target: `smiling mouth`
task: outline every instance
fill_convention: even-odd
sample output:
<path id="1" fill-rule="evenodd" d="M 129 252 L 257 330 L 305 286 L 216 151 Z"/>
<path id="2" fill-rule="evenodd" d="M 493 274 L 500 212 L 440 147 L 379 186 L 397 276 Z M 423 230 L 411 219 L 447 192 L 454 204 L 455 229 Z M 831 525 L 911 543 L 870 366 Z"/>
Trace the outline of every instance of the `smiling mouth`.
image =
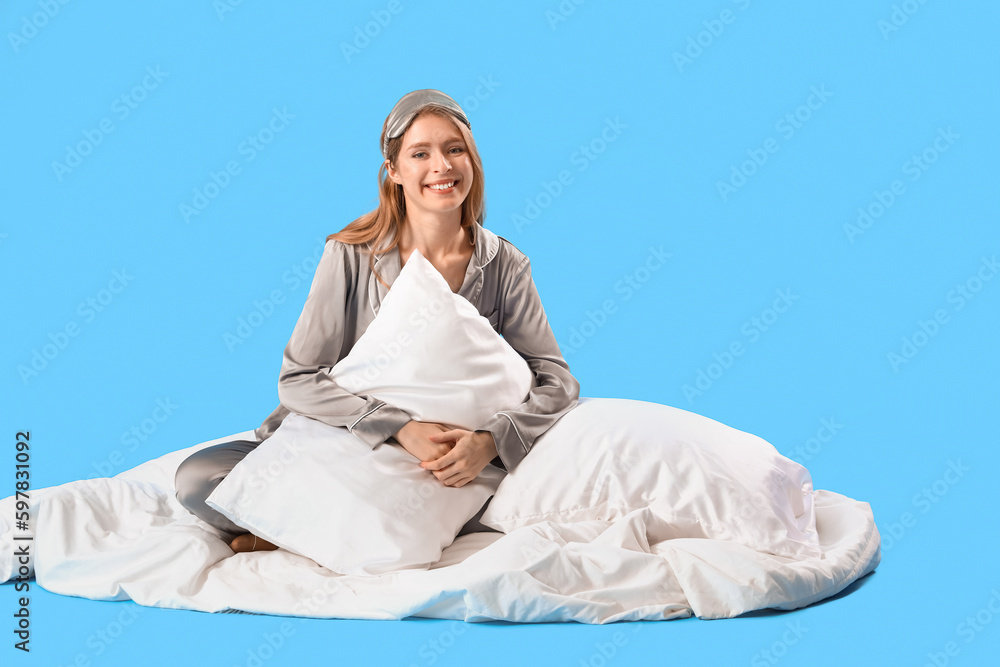
<path id="1" fill-rule="evenodd" d="M 437 185 L 429 185 L 425 186 L 425 187 L 438 192 L 445 192 L 453 190 L 456 184 L 457 184 L 457 180 L 453 180 L 448 183 Z"/>

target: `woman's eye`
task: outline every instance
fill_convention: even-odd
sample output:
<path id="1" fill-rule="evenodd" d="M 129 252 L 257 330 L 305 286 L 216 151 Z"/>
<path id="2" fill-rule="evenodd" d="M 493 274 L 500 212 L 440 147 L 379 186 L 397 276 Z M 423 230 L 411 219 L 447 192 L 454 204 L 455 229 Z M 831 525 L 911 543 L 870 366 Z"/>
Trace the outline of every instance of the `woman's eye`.
<path id="1" fill-rule="evenodd" d="M 416 158 L 426 155 L 427 152 L 421 151 L 412 155 L 411 157 Z M 464 148 L 456 146 L 451 148 L 450 151 L 454 151 L 463 152 Z"/>

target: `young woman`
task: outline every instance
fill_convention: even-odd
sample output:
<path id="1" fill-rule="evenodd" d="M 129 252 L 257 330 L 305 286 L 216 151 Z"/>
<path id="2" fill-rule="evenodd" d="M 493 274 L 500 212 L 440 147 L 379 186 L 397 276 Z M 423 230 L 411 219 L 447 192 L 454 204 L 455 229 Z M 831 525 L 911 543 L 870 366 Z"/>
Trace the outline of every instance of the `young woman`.
<path id="1" fill-rule="evenodd" d="M 291 410 L 330 425 L 344 427 L 369 446 L 401 446 L 444 485 L 460 487 L 472 480 L 491 462 L 511 472 L 524 457 L 538 437 L 577 404 L 580 387 L 559 350 L 533 282 L 528 258 L 509 242 L 484 228 L 484 173 L 468 119 L 455 100 L 435 89 L 413 91 L 399 100 L 384 123 L 381 144 L 384 161 L 378 172 L 380 206 L 329 237 L 301 314 L 285 350 L 278 385 L 279 405 L 254 433 L 255 441 L 232 441 L 200 450 L 181 463 L 174 478 L 178 500 L 197 516 L 230 535 L 233 552 L 278 548 L 238 527 L 204 501 L 246 454 L 271 435 Z M 375 317 L 380 304 L 415 248 L 440 272 L 454 292 L 469 300 L 531 367 L 535 382 L 525 401 L 515 409 L 497 413 L 477 430 L 451 429 L 440 423 L 413 421 L 405 411 L 370 396 L 351 394 L 337 385 L 326 371 L 347 355 Z M 493 530 L 478 523 L 486 506 L 458 533 Z"/>

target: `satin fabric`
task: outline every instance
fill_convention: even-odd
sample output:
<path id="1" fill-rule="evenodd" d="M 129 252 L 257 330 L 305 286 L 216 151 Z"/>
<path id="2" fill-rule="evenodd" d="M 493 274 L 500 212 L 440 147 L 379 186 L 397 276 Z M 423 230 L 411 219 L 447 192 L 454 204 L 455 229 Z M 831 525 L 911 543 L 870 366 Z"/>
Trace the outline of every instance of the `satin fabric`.
<path id="1" fill-rule="evenodd" d="M 286 347 L 278 382 L 279 405 L 254 432 L 258 442 L 270 437 L 291 410 L 334 426 L 344 426 L 372 448 L 386 441 L 411 419 L 409 413 L 372 396 L 352 394 L 336 384 L 329 370 L 348 353 L 374 319 L 390 288 L 378 281 L 369 266 L 369 254 L 375 253 L 374 269 L 390 287 L 401 270 L 398 246 L 388 250 L 329 241 L 318 266 L 306 302 Z M 494 414 L 476 429 L 492 432 L 499 453 L 493 463 L 511 472 L 526 455 L 536 439 L 578 402 L 580 386 L 560 351 L 532 277 L 529 258 L 508 241 L 476 223 L 474 251 L 458 294 L 467 299 L 525 361 L 533 373 L 533 385 L 525 401 L 515 408 Z"/>

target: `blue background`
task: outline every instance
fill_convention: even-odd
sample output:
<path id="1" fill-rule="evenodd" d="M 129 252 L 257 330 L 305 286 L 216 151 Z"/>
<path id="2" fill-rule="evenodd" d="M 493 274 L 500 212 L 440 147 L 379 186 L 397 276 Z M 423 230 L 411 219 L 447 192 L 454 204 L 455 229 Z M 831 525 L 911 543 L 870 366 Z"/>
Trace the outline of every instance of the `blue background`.
<path id="1" fill-rule="evenodd" d="M 97 3 L 3 2 L 0 263 L 4 288 L 2 437 L 30 428 L 34 488 L 119 472 L 167 452 L 256 427 L 277 404 L 276 384 L 282 353 L 305 299 L 322 239 L 375 206 L 381 124 L 396 101 L 409 90 L 432 87 L 449 93 L 467 110 L 487 174 L 487 226 L 527 254 L 552 327 L 586 396 L 635 398 L 682 407 L 761 436 L 811 469 L 816 486 L 871 503 L 883 540 L 883 564 L 847 595 L 802 610 L 711 622 L 696 619 L 603 626 L 467 624 L 444 621 L 360 622 L 196 613 L 61 597 L 33 588 L 31 656 L 11 648 L 12 587 L 2 590 L 3 661 L 63 664 L 253 664 L 269 633 L 285 637 L 265 664 L 300 664 L 309 658 L 378 665 L 541 664 L 814 664 L 984 664 L 1000 647 L 1000 574 L 996 573 L 997 517 L 988 487 L 997 467 L 997 329 L 1000 300 L 997 174 L 1000 57 L 994 33 L 1000 11 L 995 3 L 707 1 L 674 3 L 548 1 L 487 6 L 462 2 Z M 0 478 L 12 494 L 13 446 L 7 446 Z M 197 215 L 181 215 L 198 191 L 211 196 Z M 650 271 L 651 247 L 671 256 Z M 241 317 L 256 323 L 233 345 Z M 227 181 L 219 175 L 232 160 L 240 170 Z M 157 400 L 174 407 L 156 423 Z M 142 441 L 122 434 L 146 425 Z"/>

